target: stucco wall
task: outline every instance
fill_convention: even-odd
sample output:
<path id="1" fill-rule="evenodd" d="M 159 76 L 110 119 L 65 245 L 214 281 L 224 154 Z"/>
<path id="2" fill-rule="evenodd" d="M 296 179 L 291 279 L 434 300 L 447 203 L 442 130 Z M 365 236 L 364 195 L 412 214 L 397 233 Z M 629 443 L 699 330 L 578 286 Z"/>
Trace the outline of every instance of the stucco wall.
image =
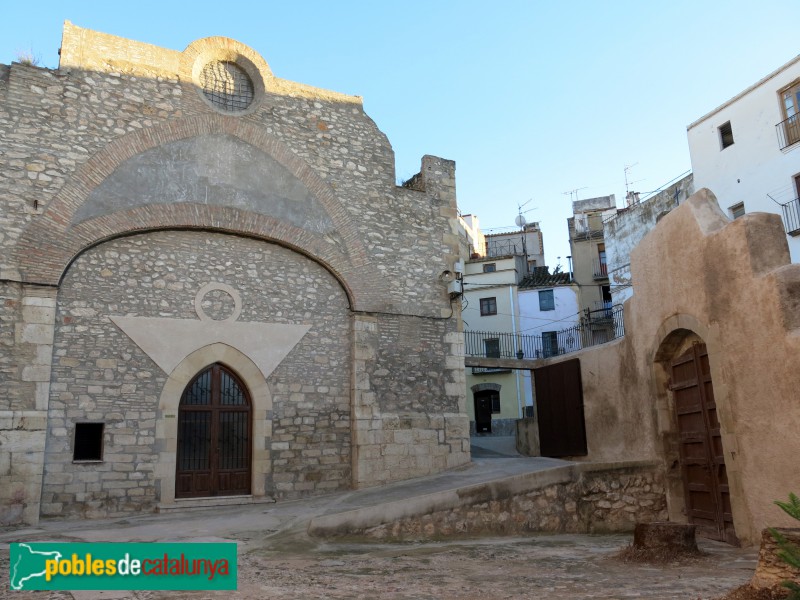
<path id="1" fill-rule="evenodd" d="M 630 270 L 630 254 L 643 237 L 654 227 L 660 218 L 683 202 L 695 191 L 693 175 L 690 173 L 654 196 L 617 212 L 615 216 L 604 223 L 608 275 L 613 304 L 622 304 L 633 295 L 633 283 Z"/>
<path id="2" fill-rule="evenodd" d="M 676 448 L 677 430 L 668 379 L 668 364 L 695 341 L 707 344 L 737 534 L 742 543 L 755 545 L 764 526 L 792 524 L 772 503 L 794 489 L 800 479 L 798 431 L 800 420 L 796 391 L 800 385 L 800 372 L 794 366 L 800 357 L 800 267 L 790 263 L 780 218 L 759 212 L 731 221 L 721 210 L 713 194 L 702 189 L 662 219 L 631 254 L 631 265 L 637 293 L 625 305 L 625 338 L 583 351 L 575 355 L 581 360 L 589 460 L 648 459 L 657 456 L 663 461 L 667 480 L 670 519 L 683 521 L 683 492 Z"/>
<path id="3" fill-rule="evenodd" d="M 525 335 L 540 335 L 545 331 L 560 331 L 578 324 L 580 320 L 578 296 L 575 287 L 570 285 L 547 288 L 525 289 L 519 291 L 520 329 Z M 541 311 L 539 301 L 539 291 L 549 290 L 553 290 L 554 304 L 554 310 Z"/>

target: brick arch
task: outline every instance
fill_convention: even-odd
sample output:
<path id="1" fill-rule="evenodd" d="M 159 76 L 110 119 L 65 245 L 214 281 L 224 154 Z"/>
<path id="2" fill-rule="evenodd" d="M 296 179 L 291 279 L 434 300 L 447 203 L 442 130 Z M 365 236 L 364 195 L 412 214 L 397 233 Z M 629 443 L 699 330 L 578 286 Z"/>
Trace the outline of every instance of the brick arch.
<path id="1" fill-rule="evenodd" d="M 212 114 L 173 121 L 130 133 L 112 141 L 83 164 L 42 214 L 27 227 L 16 246 L 14 258 L 23 282 L 57 285 L 67 267 L 82 250 L 114 237 L 155 229 L 186 228 L 207 229 L 246 235 L 280 243 L 304 253 L 321 263 L 342 281 L 349 295 L 357 286 L 345 282 L 357 275 L 361 280 L 378 279 L 367 261 L 363 244 L 345 209 L 328 184 L 303 160 L 297 156 L 283 143 L 267 133 L 260 127 L 240 118 Z M 229 207 L 190 203 L 151 205 L 119 212 L 72 224 L 73 217 L 95 188 L 125 161 L 145 151 L 170 142 L 208 134 L 229 134 L 267 153 L 303 183 L 330 217 L 336 230 L 349 245 L 343 254 L 322 236 L 269 217 Z"/>

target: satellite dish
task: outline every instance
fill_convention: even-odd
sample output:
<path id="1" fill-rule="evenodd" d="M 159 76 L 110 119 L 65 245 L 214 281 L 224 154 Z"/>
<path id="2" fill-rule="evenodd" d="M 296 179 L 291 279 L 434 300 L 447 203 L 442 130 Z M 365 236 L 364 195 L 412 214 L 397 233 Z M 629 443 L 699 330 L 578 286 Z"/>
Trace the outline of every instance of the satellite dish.
<path id="1" fill-rule="evenodd" d="M 523 228 L 526 224 L 526 220 L 524 216 L 520 214 L 515 219 L 515 223 L 518 227 Z"/>

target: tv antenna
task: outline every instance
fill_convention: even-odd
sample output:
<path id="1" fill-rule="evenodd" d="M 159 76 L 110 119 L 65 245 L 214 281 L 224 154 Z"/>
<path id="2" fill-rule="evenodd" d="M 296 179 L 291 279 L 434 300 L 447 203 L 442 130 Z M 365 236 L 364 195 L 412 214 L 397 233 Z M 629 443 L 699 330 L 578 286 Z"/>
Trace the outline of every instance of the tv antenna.
<path id="1" fill-rule="evenodd" d="M 521 209 L 534 200 L 532 198 L 522 204 L 518 204 L 518 214 L 515 219 L 515 223 L 518 227 L 523 228 L 527 223 L 527 221 L 523 215 L 527 213 L 537 209 L 537 206 L 524 211 Z"/>
<path id="2" fill-rule="evenodd" d="M 525 264 L 525 272 L 526 274 L 530 272 L 529 268 L 525 226 L 527 221 L 524 214 L 537 209 L 534 207 L 525 211 L 521 210 L 527 205 L 534 200 L 532 198 L 522 204 L 518 204 L 518 214 L 515 219 L 515 223 L 520 229 L 522 234 L 521 236 L 522 248 Z"/>
<path id="3" fill-rule="evenodd" d="M 569 195 L 571 202 L 573 199 L 573 195 L 574 197 L 574 201 L 578 201 L 578 192 L 585 189 L 589 189 L 586 187 L 580 187 L 582 188 L 578 188 L 571 190 L 570 190 L 563 192 L 563 195 Z"/>
<path id="4" fill-rule="evenodd" d="M 626 198 L 630 191 L 629 186 L 644 180 L 628 181 L 628 175 L 632 168 L 638 165 L 638 162 L 633 164 L 624 166 L 625 181 L 626 189 Z"/>

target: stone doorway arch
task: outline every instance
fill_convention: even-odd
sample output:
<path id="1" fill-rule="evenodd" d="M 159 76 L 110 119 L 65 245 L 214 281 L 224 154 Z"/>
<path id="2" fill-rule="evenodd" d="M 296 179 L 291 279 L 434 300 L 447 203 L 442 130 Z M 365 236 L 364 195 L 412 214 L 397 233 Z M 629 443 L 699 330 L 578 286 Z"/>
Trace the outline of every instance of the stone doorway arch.
<path id="1" fill-rule="evenodd" d="M 252 405 L 247 388 L 235 373 L 223 364 L 218 362 L 204 369 L 191 381 L 182 394 L 178 414 L 176 497 L 187 498 L 198 497 L 249 495 L 251 488 Z"/>
<path id="2" fill-rule="evenodd" d="M 156 436 L 157 444 L 162 447 L 156 469 L 156 478 L 160 492 L 160 505 L 165 507 L 174 506 L 176 498 L 176 480 L 179 432 L 178 427 L 180 402 L 186 389 L 198 375 L 210 366 L 219 363 L 231 371 L 248 391 L 251 404 L 250 475 L 250 495 L 254 501 L 267 496 L 272 492 L 272 472 L 269 450 L 272 434 L 272 397 L 262 373 L 252 360 L 235 348 L 223 343 L 213 343 L 190 354 L 173 370 L 163 388 L 157 413 Z"/>
<path id="3" fill-rule="evenodd" d="M 712 352 L 701 335 L 694 328 L 678 327 L 664 335 L 654 357 L 655 379 L 657 390 L 657 410 L 666 470 L 667 497 L 670 520 L 695 524 L 699 535 L 739 545 L 735 531 L 732 506 L 735 502 L 735 495 L 731 492 L 736 486 L 730 486 L 728 464 L 731 455 L 725 453 L 727 433 L 721 423 L 719 400 L 712 371 Z"/>

